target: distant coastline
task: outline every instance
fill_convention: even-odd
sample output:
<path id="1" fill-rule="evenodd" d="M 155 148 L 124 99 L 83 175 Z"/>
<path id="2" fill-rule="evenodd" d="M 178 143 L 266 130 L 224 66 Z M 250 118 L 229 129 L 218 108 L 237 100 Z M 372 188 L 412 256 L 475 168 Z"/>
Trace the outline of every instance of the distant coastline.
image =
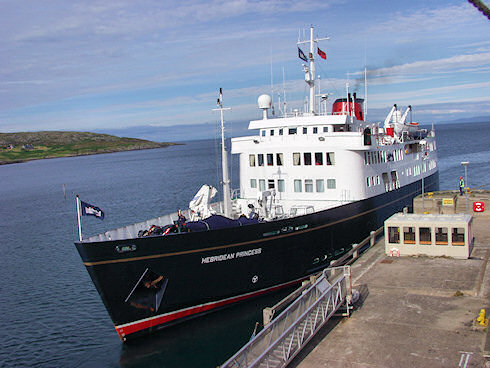
<path id="1" fill-rule="evenodd" d="M 34 132 L 0 133 L 0 165 L 24 162 L 34 160 L 53 158 L 79 156 L 126 151 L 162 148 L 180 144 L 181 143 L 161 142 L 157 142 L 141 139 L 113 136 L 113 135 L 84 132 L 48 131 Z"/>

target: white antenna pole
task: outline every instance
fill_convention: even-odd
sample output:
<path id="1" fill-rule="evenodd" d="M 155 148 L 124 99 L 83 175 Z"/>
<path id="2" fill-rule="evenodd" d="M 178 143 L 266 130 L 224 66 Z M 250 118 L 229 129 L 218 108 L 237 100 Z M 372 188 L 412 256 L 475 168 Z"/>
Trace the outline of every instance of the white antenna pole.
<path id="1" fill-rule="evenodd" d="M 82 240 L 82 236 L 81 217 L 81 207 L 80 200 L 78 195 L 76 195 L 77 214 L 78 224 L 79 241 L 81 242 Z"/>
<path id="2" fill-rule="evenodd" d="M 221 123 L 221 133 L 222 155 L 222 167 L 223 195 L 224 215 L 231 218 L 231 203 L 230 186 L 230 182 L 228 172 L 228 165 L 227 154 L 225 146 L 224 123 L 224 110 L 231 110 L 231 108 L 223 108 L 222 89 L 220 87 L 220 92 L 218 100 L 218 104 L 219 108 L 212 110 L 215 111 L 220 111 Z"/>
<path id="3" fill-rule="evenodd" d="M 282 68 L 283 76 L 283 87 L 284 103 L 283 101 L 284 109 L 284 116 L 286 116 L 287 108 L 286 94 L 285 85 L 285 74 L 284 67 Z"/>
<path id="4" fill-rule="evenodd" d="M 274 99 L 274 91 L 273 78 L 273 74 L 272 55 L 272 49 L 271 47 L 270 54 L 270 70 L 271 88 L 271 101 L 272 113 L 273 117 L 275 115 L 273 97 Z"/>

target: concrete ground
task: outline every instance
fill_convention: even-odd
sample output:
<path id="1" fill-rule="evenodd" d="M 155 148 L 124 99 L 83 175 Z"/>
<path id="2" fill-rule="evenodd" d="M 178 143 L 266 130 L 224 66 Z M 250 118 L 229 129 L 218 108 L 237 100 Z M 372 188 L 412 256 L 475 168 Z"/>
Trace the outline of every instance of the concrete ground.
<path id="1" fill-rule="evenodd" d="M 289 366 L 298 368 L 323 367 L 335 368 L 340 367 L 370 368 L 391 367 L 490 367 L 489 355 L 490 343 L 487 338 L 488 331 L 476 326 L 474 322 L 481 308 L 486 308 L 488 318 L 490 314 L 490 266 L 488 261 L 490 254 L 490 216 L 474 216 L 475 245 L 469 260 L 459 260 L 442 257 L 412 257 L 390 258 L 384 254 L 384 238 L 352 265 L 352 279 L 354 287 L 362 293 L 359 305 L 350 318 L 337 318 L 327 324 Z"/>

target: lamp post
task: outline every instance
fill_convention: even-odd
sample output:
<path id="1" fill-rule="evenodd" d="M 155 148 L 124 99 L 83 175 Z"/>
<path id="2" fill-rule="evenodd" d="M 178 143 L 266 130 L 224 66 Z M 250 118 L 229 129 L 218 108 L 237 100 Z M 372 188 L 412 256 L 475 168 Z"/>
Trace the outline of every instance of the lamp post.
<path id="1" fill-rule="evenodd" d="M 425 146 L 427 142 L 424 140 L 420 140 L 419 144 L 421 148 L 421 162 L 422 162 L 421 166 L 422 186 L 422 214 L 426 213 L 425 212 L 424 199 L 425 194 L 424 175 L 424 161 L 427 159 L 426 154 L 426 148 Z"/>
<path id="2" fill-rule="evenodd" d="M 464 191 L 465 189 L 466 207 L 466 213 L 469 213 L 469 207 L 468 196 L 468 192 L 466 188 L 468 186 L 467 175 L 467 168 L 469 164 L 468 160 L 463 162 L 461 162 L 461 165 L 464 166 L 465 172 L 465 186 Z"/>

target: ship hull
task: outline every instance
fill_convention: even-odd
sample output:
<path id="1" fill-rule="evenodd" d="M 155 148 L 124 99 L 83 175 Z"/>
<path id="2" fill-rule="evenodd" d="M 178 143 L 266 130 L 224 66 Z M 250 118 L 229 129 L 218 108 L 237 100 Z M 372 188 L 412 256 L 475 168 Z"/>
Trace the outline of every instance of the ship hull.
<path id="1" fill-rule="evenodd" d="M 85 265 L 113 321 L 119 335 L 123 341 L 152 332 L 171 325 L 280 288 L 289 286 L 326 267 L 334 259 L 339 257 L 357 243 L 381 226 L 386 218 L 412 204 L 413 198 L 421 192 L 421 181 L 371 198 L 303 216 L 233 228 L 102 242 L 79 242 L 75 243 Z M 425 191 L 439 190 L 438 172 L 425 179 Z M 152 279 L 156 284 L 151 286 Z"/>

